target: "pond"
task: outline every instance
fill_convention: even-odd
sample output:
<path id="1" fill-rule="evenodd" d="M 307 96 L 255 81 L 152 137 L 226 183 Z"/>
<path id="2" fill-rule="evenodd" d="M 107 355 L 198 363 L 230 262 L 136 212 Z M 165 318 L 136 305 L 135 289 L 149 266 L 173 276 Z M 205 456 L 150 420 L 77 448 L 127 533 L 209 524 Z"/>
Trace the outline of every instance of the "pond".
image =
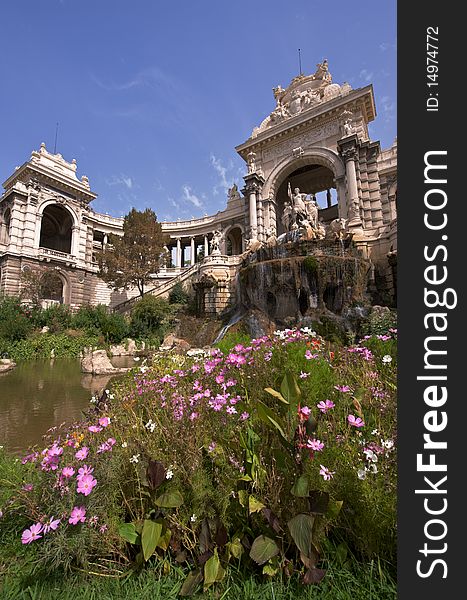
<path id="1" fill-rule="evenodd" d="M 42 443 L 42 437 L 48 429 L 65 422 L 69 424 L 82 417 L 82 411 L 88 407 L 91 396 L 107 387 L 112 378 L 108 376 L 95 376 L 81 373 L 79 359 L 56 359 L 52 360 L 21 362 L 10 372 L 0 375 L 0 442 L 9 452 L 24 452 L 30 445 Z M 116 357 L 111 361 L 116 366 L 123 367 L 136 365 L 132 357 Z"/>

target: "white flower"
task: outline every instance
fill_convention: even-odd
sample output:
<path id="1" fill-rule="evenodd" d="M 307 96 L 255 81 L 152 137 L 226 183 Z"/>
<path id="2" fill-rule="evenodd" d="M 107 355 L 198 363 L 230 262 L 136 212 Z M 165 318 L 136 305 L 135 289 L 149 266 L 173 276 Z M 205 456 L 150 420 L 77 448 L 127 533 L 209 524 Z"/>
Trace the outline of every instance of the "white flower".
<path id="1" fill-rule="evenodd" d="M 128 445 L 126 441 L 124 441 L 121 445 L 122 448 L 126 448 Z"/>
<path id="2" fill-rule="evenodd" d="M 374 464 L 372 464 L 370 465 L 368 470 L 372 471 L 372 473 L 376 474 L 378 471 L 378 469 L 376 465 Z"/>
<path id="3" fill-rule="evenodd" d="M 366 459 L 374 463 L 378 461 L 378 457 L 377 456 L 371 449 L 363 450 L 366 457 Z"/>
<path id="4" fill-rule="evenodd" d="M 108 395 L 110 393 L 109 389 L 105 389 L 105 393 Z"/>
<path id="5" fill-rule="evenodd" d="M 194 522 L 198 519 L 197 518 L 195 514 L 192 514 L 191 518 L 190 516 L 190 521 L 193 522 Z"/>
<path id="6" fill-rule="evenodd" d="M 357 471 L 357 475 L 360 480 L 364 480 L 366 477 L 366 470 L 364 469 L 360 469 Z"/>
<path id="7" fill-rule="evenodd" d="M 108 398 L 109 400 L 113 400 L 114 398 L 114 394 L 108 394 Z"/>
<path id="8" fill-rule="evenodd" d="M 140 454 L 134 454 L 130 459 L 130 463 L 134 463 L 135 464 L 139 462 L 139 460 Z"/>
<path id="9" fill-rule="evenodd" d="M 137 362 L 141 359 L 140 358 L 136 356 L 137 357 L 133 357 L 133 360 Z"/>
<path id="10" fill-rule="evenodd" d="M 383 355 L 382 362 L 386 364 L 387 364 L 391 363 L 392 359 L 393 358 L 389 355 L 385 355 L 384 357 Z"/>
<path id="11" fill-rule="evenodd" d="M 384 448 L 388 449 L 392 449 L 394 446 L 394 441 L 390 439 L 386 440 L 381 439 L 381 444 Z"/>
<path id="12" fill-rule="evenodd" d="M 156 423 L 155 423 L 150 419 L 146 424 L 145 426 L 150 432 L 154 432 L 154 431 L 156 427 Z"/>
<path id="13" fill-rule="evenodd" d="M 97 402 L 97 398 L 94 396 L 92 396 L 90 400 L 90 403 L 95 403 Z"/>
<path id="14" fill-rule="evenodd" d="M 374 435 L 378 435 L 379 432 L 378 429 L 373 429 L 375 430 L 372 430 L 371 434 Z"/>
<path id="15" fill-rule="evenodd" d="M 146 366 L 141 366 L 139 370 L 140 370 L 140 372 L 144 374 L 148 369 L 148 367 Z"/>
<path id="16" fill-rule="evenodd" d="M 169 467 L 169 468 L 166 473 L 166 479 L 172 479 L 174 475 L 174 474 L 173 470 Z"/>

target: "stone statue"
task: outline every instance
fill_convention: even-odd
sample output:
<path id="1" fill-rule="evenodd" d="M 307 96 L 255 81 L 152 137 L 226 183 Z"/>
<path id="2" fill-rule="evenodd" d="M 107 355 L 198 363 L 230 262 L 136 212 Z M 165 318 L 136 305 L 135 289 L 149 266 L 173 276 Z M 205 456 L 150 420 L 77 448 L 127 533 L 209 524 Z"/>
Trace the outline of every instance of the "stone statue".
<path id="1" fill-rule="evenodd" d="M 318 213 L 319 209 L 315 194 L 313 194 L 311 200 L 306 202 L 306 206 L 307 220 L 309 221 L 310 225 L 313 229 L 317 229 L 318 221 Z"/>
<path id="2" fill-rule="evenodd" d="M 292 227 L 295 223 L 299 227 L 303 219 L 307 219 L 307 213 L 306 200 L 307 194 L 301 193 L 299 187 L 295 188 L 293 194 L 292 193 L 290 183 L 289 181 L 288 188 L 288 195 L 290 199 L 292 207 Z"/>
<path id="3" fill-rule="evenodd" d="M 236 184 L 234 183 L 232 187 L 228 189 L 228 202 L 234 201 L 240 199 L 241 197 Z"/>
<path id="4" fill-rule="evenodd" d="M 273 247 L 277 245 L 277 239 L 276 234 L 274 228 L 270 227 L 268 228 L 267 228 L 265 232 L 266 236 L 266 246 L 269 247 Z"/>
<path id="5" fill-rule="evenodd" d="M 257 154 L 252 151 L 250 151 L 247 156 L 248 162 L 248 172 L 249 174 L 257 172 L 256 171 L 256 155 Z"/>
<path id="6" fill-rule="evenodd" d="M 211 242 L 210 241 L 211 247 L 211 255 L 219 255 L 221 254 L 220 249 L 220 243 L 223 237 L 221 231 L 217 230 L 213 231 L 213 236 Z"/>
<path id="7" fill-rule="evenodd" d="M 322 63 L 317 64 L 317 69 L 313 76 L 313 79 L 318 80 L 322 80 L 327 82 L 330 83 L 332 82 L 332 77 L 330 73 L 329 72 L 327 59 L 324 59 Z"/>
<path id="8" fill-rule="evenodd" d="M 292 224 L 293 220 L 293 209 L 292 202 L 287 202 L 287 200 L 284 204 L 284 207 L 281 219 L 281 221 L 286 231 L 290 231 L 291 229 Z"/>
<path id="9" fill-rule="evenodd" d="M 342 127 L 344 136 L 348 136 L 353 134 L 355 131 L 352 122 L 352 112 L 351 112 L 347 110 L 342 113 L 341 117 L 344 119 Z"/>

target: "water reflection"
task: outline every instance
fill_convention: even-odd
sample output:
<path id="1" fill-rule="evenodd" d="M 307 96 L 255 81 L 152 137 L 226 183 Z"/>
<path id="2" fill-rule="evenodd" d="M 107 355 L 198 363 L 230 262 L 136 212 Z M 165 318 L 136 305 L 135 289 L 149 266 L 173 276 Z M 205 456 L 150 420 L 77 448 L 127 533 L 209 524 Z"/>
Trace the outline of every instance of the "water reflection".
<path id="1" fill-rule="evenodd" d="M 79 361 L 74 359 L 54 359 L 21 363 L 13 370 L 0 376 L 0 445 L 4 445 L 9 451 L 21 452 L 34 444 L 41 444 L 43 435 L 50 427 L 59 425 L 64 422 L 70 423 L 81 418 L 83 410 L 89 406 L 90 397 L 108 386 L 111 376 L 95 376 L 81 373 Z M 132 360 L 127 359 L 125 366 L 132 366 Z"/>

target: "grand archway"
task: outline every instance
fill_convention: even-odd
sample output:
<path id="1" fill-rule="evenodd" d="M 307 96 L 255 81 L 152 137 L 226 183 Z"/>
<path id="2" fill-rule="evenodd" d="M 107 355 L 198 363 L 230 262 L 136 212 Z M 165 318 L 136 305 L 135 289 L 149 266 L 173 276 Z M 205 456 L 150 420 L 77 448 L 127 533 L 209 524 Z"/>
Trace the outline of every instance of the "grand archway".
<path id="1" fill-rule="evenodd" d="M 237 255 L 241 254 L 243 250 L 243 236 L 241 228 L 237 226 L 234 226 L 226 233 L 225 238 L 226 239 L 225 246 L 226 254 L 230 256 Z"/>
<path id="2" fill-rule="evenodd" d="M 53 271 L 46 271 L 42 276 L 40 280 L 39 297 L 41 301 L 50 301 L 54 303 L 64 303 L 64 283 L 59 274 Z"/>
<path id="3" fill-rule="evenodd" d="M 61 205 L 55 204 L 51 204 L 44 209 L 42 217 L 39 246 L 45 248 L 71 254 L 72 242 L 73 220 L 69 211 Z"/>

